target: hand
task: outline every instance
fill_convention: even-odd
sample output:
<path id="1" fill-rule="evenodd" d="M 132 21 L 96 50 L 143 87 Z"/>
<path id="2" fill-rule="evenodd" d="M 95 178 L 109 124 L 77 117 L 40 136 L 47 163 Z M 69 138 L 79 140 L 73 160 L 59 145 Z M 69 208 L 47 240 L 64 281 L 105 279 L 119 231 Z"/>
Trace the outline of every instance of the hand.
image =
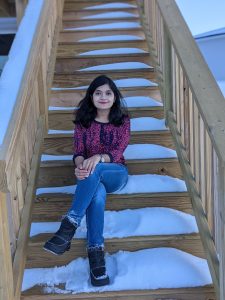
<path id="1" fill-rule="evenodd" d="M 75 172 L 74 173 L 77 178 L 77 179 L 82 180 L 89 176 L 89 172 L 85 169 L 83 167 L 82 163 L 75 168 Z"/>
<path id="2" fill-rule="evenodd" d="M 93 174 L 94 171 L 96 166 L 100 161 L 100 157 L 101 158 L 99 154 L 97 154 L 89 158 L 84 160 L 82 165 L 84 169 L 88 171 L 89 174 Z"/>

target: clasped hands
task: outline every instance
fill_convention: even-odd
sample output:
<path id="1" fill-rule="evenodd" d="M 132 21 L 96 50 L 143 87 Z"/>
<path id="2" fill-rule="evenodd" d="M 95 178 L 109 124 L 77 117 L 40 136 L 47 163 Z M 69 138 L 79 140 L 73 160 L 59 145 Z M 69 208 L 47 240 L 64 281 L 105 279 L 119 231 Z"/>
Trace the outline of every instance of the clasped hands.
<path id="1" fill-rule="evenodd" d="M 97 154 L 93 156 L 87 159 L 86 159 L 79 165 L 75 168 L 75 172 L 74 173 L 77 178 L 77 179 L 82 180 L 86 178 L 91 174 L 93 174 L 94 170 L 96 166 L 99 162 L 101 158 L 99 154 Z"/>

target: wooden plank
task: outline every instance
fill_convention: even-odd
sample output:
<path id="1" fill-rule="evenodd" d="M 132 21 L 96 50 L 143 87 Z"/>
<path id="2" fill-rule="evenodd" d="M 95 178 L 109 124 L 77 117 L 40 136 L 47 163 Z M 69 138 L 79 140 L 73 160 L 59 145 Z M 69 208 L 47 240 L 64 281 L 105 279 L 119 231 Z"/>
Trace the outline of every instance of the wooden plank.
<path id="1" fill-rule="evenodd" d="M 63 31 L 60 33 L 59 42 L 61 43 L 68 42 L 72 41 L 77 42 L 83 39 L 95 37 L 109 36 L 120 35 L 133 35 L 138 37 L 142 39 L 145 39 L 145 35 L 141 29 L 125 28 L 127 29 L 116 29 L 112 30 L 106 29 L 105 30 L 101 29 L 100 31 L 95 30 L 93 36 L 93 30 L 87 31 L 81 30 L 83 31 Z"/>
<path id="2" fill-rule="evenodd" d="M 7 201 L 6 194 L 0 191 L 0 264 L 1 268 L 0 277 L 0 299 L 8 300 L 12 300 L 14 297 L 14 287 L 12 267 L 12 261 L 10 245 L 9 227 L 8 218 Z"/>
<path id="3" fill-rule="evenodd" d="M 74 173 L 74 166 L 72 161 L 51 161 L 47 162 L 42 162 L 41 167 L 39 173 L 39 178 L 37 183 L 37 187 L 62 186 L 72 185 L 76 183 L 76 179 Z M 127 165 L 129 174 L 150 174 L 165 175 L 173 177 L 182 179 L 182 174 L 180 168 L 179 163 L 177 159 L 170 158 L 168 159 L 146 159 L 126 160 Z"/>
<path id="4" fill-rule="evenodd" d="M 58 106 L 73 107 L 78 105 L 78 104 L 85 95 L 86 91 L 86 89 L 73 90 L 69 89 L 55 89 L 51 91 L 50 104 L 50 105 L 54 106 Z M 136 86 L 134 87 L 123 87 L 119 88 L 123 96 L 123 97 L 138 96 L 146 96 L 151 97 L 161 102 L 161 97 L 160 92 L 158 87 L 154 87 Z"/>
<path id="5" fill-rule="evenodd" d="M 77 19 L 68 21 L 63 21 L 63 26 L 62 30 L 69 28 L 76 28 L 89 26 L 93 26 L 102 24 L 102 25 L 118 23 L 119 22 L 137 22 L 139 21 L 139 17 L 138 15 L 134 16 L 136 15 L 132 16 L 130 16 L 118 18 L 113 17 L 103 18 L 89 19 L 91 18 L 79 19 L 81 18 Z M 93 15 L 97 14 L 99 13 L 92 14 L 94 13 L 90 14 Z"/>
<path id="6" fill-rule="evenodd" d="M 118 195 L 114 194 L 112 195 L 107 193 L 106 210 L 111 210 L 116 211 L 126 209 L 136 209 L 148 207 L 164 207 L 177 210 L 182 211 L 189 214 L 193 214 L 191 202 L 189 197 L 186 192 L 172 192 L 170 193 L 144 193 L 124 194 Z M 73 194 L 66 194 L 61 193 L 57 194 L 41 194 L 36 196 L 32 217 L 32 222 L 48 222 L 59 221 L 61 220 L 61 216 L 67 212 L 71 205 L 72 198 Z"/>
<path id="7" fill-rule="evenodd" d="M 178 249 L 199 257 L 204 258 L 205 255 L 202 247 L 200 238 L 198 234 L 182 234 L 178 235 L 142 236 L 127 237 L 125 238 L 119 238 L 105 239 L 105 247 L 106 251 L 110 253 L 114 253 L 120 250 L 129 251 L 137 251 L 143 249 L 147 249 L 159 247 L 170 247 Z M 53 234 L 41 234 L 31 238 L 28 247 L 28 252 L 26 268 L 34 268 L 36 267 L 41 268 L 65 265 L 71 261 L 79 257 L 87 257 L 86 248 L 86 239 L 73 239 L 71 245 L 71 250 L 65 253 L 61 256 L 56 256 L 46 251 L 42 248 L 46 240 L 48 240 Z"/>
<path id="8" fill-rule="evenodd" d="M 115 63 L 128 62 L 138 62 L 146 64 L 149 66 L 150 62 L 150 58 L 149 53 L 144 53 L 122 54 L 119 55 L 109 54 L 103 56 L 101 55 L 83 56 L 79 56 L 71 58 L 57 58 L 56 63 L 55 69 L 55 73 L 63 73 L 76 74 L 74 72 L 79 70 L 85 68 L 107 64 Z M 155 69 L 152 67 L 148 69 L 148 71 L 152 71 Z M 125 72 L 126 68 L 125 68 L 121 71 Z M 107 72 L 109 71 L 108 69 Z"/>
<path id="9" fill-rule="evenodd" d="M 43 116 L 39 118 L 38 132 L 37 130 L 36 140 L 35 144 L 33 157 L 31 163 L 31 173 L 30 171 L 24 202 L 25 204 L 22 211 L 20 227 L 17 242 L 17 246 L 13 263 L 13 269 L 15 296 L 19 299 L 25 264 L 26 256 L 26 250 L 30 227 L 31 219 L 31 214 L 32 210 L 35 186 L 35 183 L 37 179 L 38 166 L 39 166 L 41 144 L 43 140 L 44 130 L 44 118 Z"/>
<path id="10" fill-rule="evenodd" d="M 189 288 L 175 288 L 167 289 L 145 290 L 131 290 L 119 291 L 105 292 L 97 293 L 97 299 L 96 297 L 96 293 L 90 292 L 92 293 L 68 294 L 45 294 L 43 287 L 37 286 L 27 291 L 23 292 L 21 300 L 73 300 L 77 299 L 84 300 L 90 299 L 101 300 L 134 300 L 138 299 L 143 300 L 178 300 L 209 300 L 216 300 L 213 286 L 209 286 Z M 63 288 L 60 285 L 59 288 Z"/>
<path id="11" fill-rule="evenodd" d="M 58 155 L 69 155 L 73 153 L 73 135 L 71 134 L 51 134 L 46 137 L 44 142 L 43 149 L 43 153 L 47 154 Z M 165 147 L 175 149 L 175 148 L 171 135 L 169 131 L 137 131 L 139 132 L 132 131 L 131 134 L 130 144 L 154 144 L 161 145 Z"/>
<path id="12" fill-rule="evenodd" d="M 215 245 L 211 235 L 205 213 L 202 204 L 201 199 L 198 192 L 194 178 L 191 172 L 190 166 L 188 162 L 186 153 L 183 148 L 181 142 L 180 135 L 178 134 L 175 121 L 174 122 L 173 117 L 170 113 L 169 126 L 173 135 L 176 144 L 176 148 L 178 156 L 184 176 L 188 190 L 192 199 L 193 209 L 195 213 L 196 219 L 200 233 L 204 249 L 205 249 L 207 259 L 217 294 L 219 294 L 219 262 L 215 247 Z"/>
<path id="13" fill-rule="evenodd" d="M 85 22 L 87 18 L 91 16 L 105 13 L 108 10 L 104 9 L 97 9 L 99 10 L 93 9 L 89 9 L 81 10 L 79 9 L 77 4 L 74 5 L 70 7 L 72 8 L 64 10 L 63 19 L 63 23 L 65 24 L 70 23 L 68 24 L 73 24 L 77 21 L 79 20 Z M 126 8 L 110 8 L 110 12 L 115 12 L 115 16 L 118 11 L 120 12 L 124 12 L 136 15 L 139 17 L 139 13 L 137 8 L 135 7 L 128 7 Z M 133 16 L 129 17 L 128 15 L 127 19 L 129 20 Z M 119 20 L 120 22 L 122 18 L 119 18 Z M 108 20 L 109 19 L 104 19 L 104 21 Z M 112 18 L 111 20 L 115 20 L 115 17 L 114 19 Z M 118 17 L 116 20 L 117 20 L 118 23 Z"/>
<path id="14" fill-rule="evenodd" d="M 65 2 L 63 16 L 67 15 L 68 12 L 73 11 L 81 11 L 85 8 L 84 12 L 88 11 L 92 11 L 97 13 L 100 12 L 106 12 L 109 10 L 105 8 L 103 9 L 86 9 L 89 7 L 106 4 L 100 1 L 93 1 L 89 2 L 85 1 L 77 1 L 75 2 Z M 132 0 L 128 1 L 123 1 L 123 3 L 131 4 L 136 6 L 136 1 Z M 129 8 L 129 7 L 124 10 L 136 9 L 136 7 L 132 8 L 134 7 Z M 110 11 L 114 9 L 110 8 Z M 115 9 L 113 10 L 119 10 L 117 9 L 119 8 Z M 106 0 L 105 2 L 107 2 Z"/>
<path id="15" fill-rule="evenodd" d="M 49 129 L 60 130 L 73 130 L 74 128 L 73 119 L 74 121 L 74 112 L 70 110 L 66 111 L 67 110 L 60 110 L 59 106 L 59 110 L 55 110 L 49 111 Z M 162 119 L 164 116 L 162 107 L 131 107 L 127 109 L 131 118 L 146 117 L 153 117 L 158 119 Z"/>
<path id="16" fill-rule="evenodd" d="M 70 44 L 59 44 L 58 46 L 57 53 L 57 57 L 60 58 L 73 58 L 84 52 L 98 50 L 106 49 L 125 48 L 137 48 L 145 51 L 148 52 L 148 47 L 146 41 L 141 40 L 137 40 L 135 41 L 119 41 L 120 43 L 113 41 L 97 43 L 92 43 L 94 42 L 88 43 L 73 43 L 73 41 L 72 40 Z M 121 55 L 121 53 L 117 53 L 119 54 L 114 54 L 115 56 L 117 55 Z M 79 57 L 83 57 L 85 56 L 81 56 Z"/>
<path id="17" fill-rule="evenodd" d="M 91 81 L 93 81 L 97 76 L 106 74 L 113 80 L 117 80 L 133 78 L 139 78 L 149 80 L 153 82 L 155 82 L 156 78 L 156 76 L 155 72 L 152 72 L 147 69 L 135 69 L 119 70 L 87 71 L 82 72 L 76 71 L 72 71 L 63 69 L 66 66 L 64 66 L 58 71 L 61 72 L 73 72 L 73 74 L 56 74 L 54 75 L 54 79 L 53 81 L 54 87 L 61 88 L 79 87 L 80 86 L 89 85 Z"/>

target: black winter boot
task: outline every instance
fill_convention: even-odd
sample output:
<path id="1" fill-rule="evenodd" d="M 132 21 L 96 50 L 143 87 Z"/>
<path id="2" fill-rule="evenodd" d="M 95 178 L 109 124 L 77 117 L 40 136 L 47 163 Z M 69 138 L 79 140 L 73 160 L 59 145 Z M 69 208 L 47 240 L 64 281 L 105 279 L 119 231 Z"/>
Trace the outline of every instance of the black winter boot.
<path id="1" fill-rule="evenodd" d="M 101 286 L 109 284 L 109 278 L 106 272 L 105 262 L 104 255 L 104 248 L 102 247 L 94 247 L 88 249 L 88 255 L 90 268 L 90 272 L 91 282 L 93 286 Z"/>
<path id="2" fill-rule="evenodd" d="M 59 229 L 54 235 L 51 239 L 46 242 L 43 248 L 48 251 L 54 254 L 59 255 L 63 254 L 64 252 L 69 250 L 70 249 L 71 241 L 76 231 L 77 227 L 75 224 L 71 223 L 68 217 L 64 217 L 62 221 Z"/>

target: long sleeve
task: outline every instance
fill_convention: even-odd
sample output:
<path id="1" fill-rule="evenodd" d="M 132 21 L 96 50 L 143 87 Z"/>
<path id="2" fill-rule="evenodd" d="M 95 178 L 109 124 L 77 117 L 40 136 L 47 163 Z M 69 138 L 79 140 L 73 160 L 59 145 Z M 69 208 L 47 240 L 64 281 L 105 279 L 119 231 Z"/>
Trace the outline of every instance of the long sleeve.
<path id="1" fill-rule="evenodd" d="M 78 156 L 84 156 L 82 157 L 86 158 L 86 149 L 85 145 L 86 137 L 86 133 L 84 129 L 79 125 L 76 125 L 75 129 L 74 130 L 74 148 L 73 161 L 75 161 L 75 158 Z"/>
<path id="2" fill-rule="evenodd" d="M 111 146 L 109 152 L 107 153 L 110 157 L 111 162 L 119 162 L 122 157 L 123 157 L 123 153 L 128 145 L 129 144 L 130 136 L 130 119 L 127 117 L 126 116 L 124 123 L 121 127 L 118 140 Z"/>

